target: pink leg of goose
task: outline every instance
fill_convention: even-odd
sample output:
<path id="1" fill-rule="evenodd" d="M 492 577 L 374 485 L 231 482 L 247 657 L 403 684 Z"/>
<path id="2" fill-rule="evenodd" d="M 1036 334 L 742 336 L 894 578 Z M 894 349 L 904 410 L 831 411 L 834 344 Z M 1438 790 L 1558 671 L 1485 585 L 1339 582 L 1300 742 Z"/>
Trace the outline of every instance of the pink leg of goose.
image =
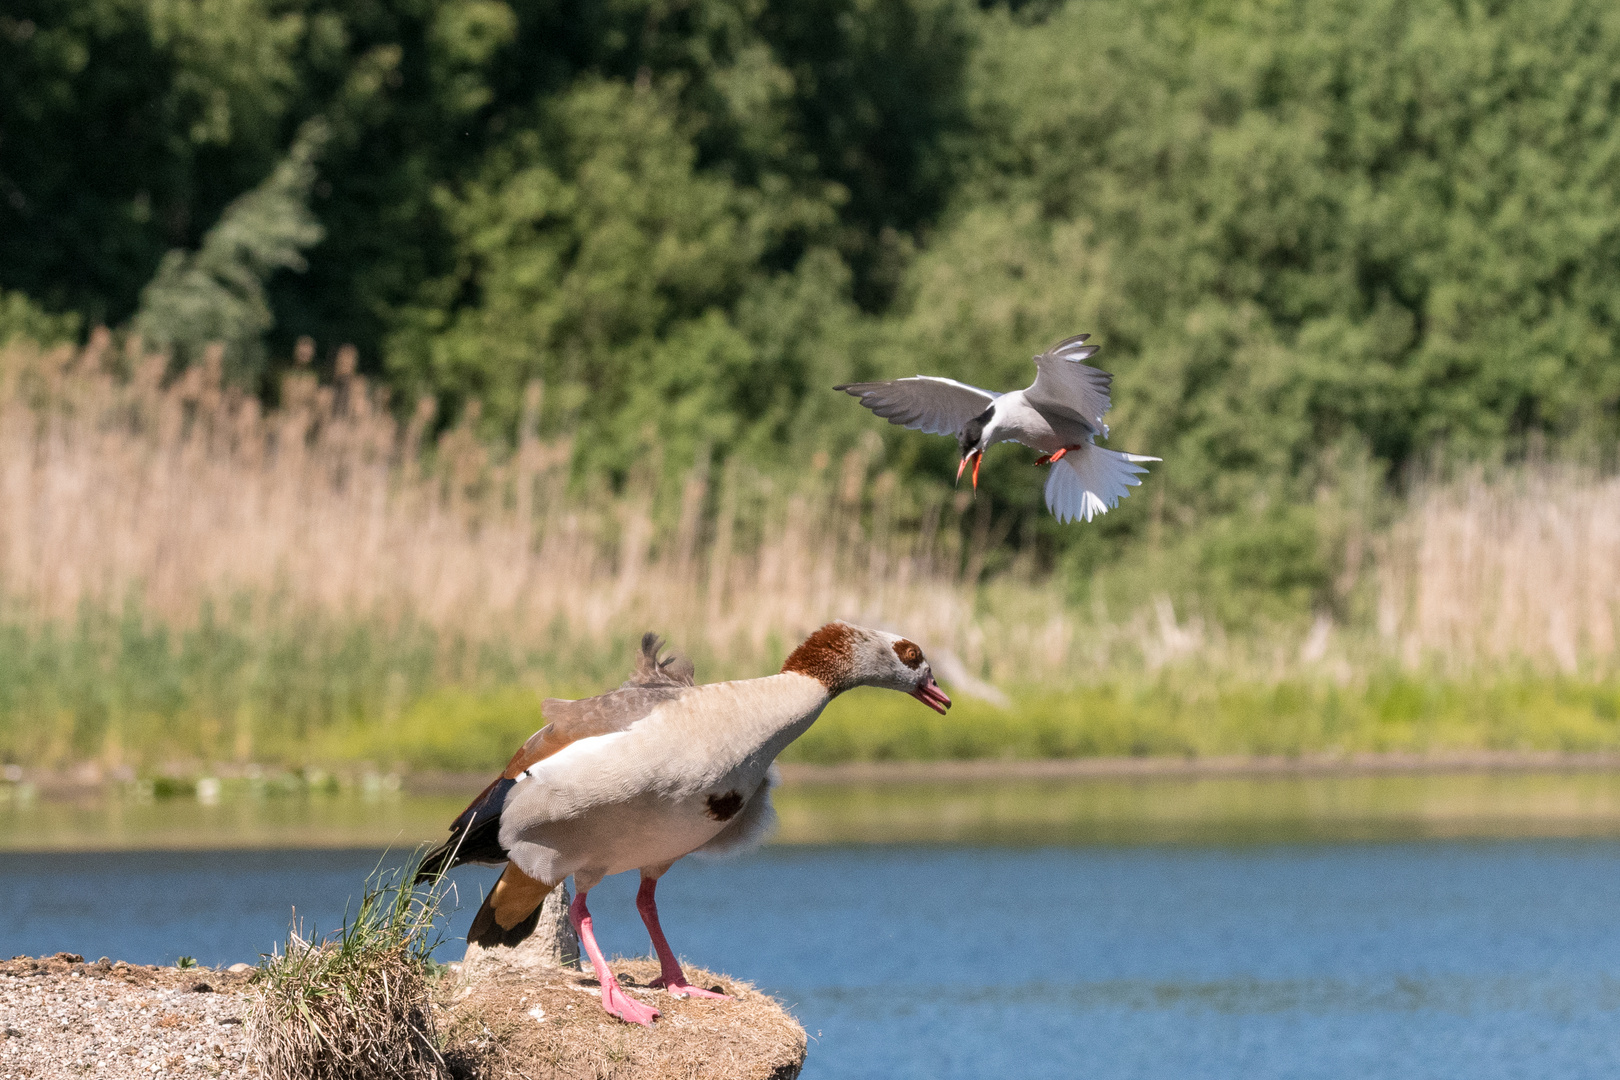
<path id="1" fill-rule="evenodd" d="M 725 999 L 727 995 L 695 987 L 687 983 L 682 969 L 661 930 L 655 899 L 656 879 L 643 876 L 637 898 L 637 907 L 647 928 L 661 966 L 661 976 L 647 985 L 662 988 L 674 996 Z"/>
<path id="2" fill-rule="evenodd" d="M 574 899 L 569 910 L 570 919 L 587 953 L 601 987 L 601 1001 L 604 1009 L 611 1015 L 628 1022 L 650 1026 L 654 1018 L 660 1015 L 657 1009 L 632 999 L 622 989 L 608 966 L 591 930 L 591 917 L 586 906 L 586 892 L 580 892 Z"/>

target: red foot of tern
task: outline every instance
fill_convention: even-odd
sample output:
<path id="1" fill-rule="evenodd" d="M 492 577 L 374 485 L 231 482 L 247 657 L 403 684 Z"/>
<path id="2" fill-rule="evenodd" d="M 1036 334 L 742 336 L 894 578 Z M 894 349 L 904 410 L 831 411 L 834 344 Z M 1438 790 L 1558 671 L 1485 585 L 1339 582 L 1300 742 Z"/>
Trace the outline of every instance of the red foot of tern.
<path id="1" fill-rule="evenodd" d="M 1042 456 L 1033 463 L 1037 466 L 1054 464 L 1063 458 L 1068 452 L 1081 450 L 1081 446 L 1069 446 L 1060 448 L 1051 454 Z"/>

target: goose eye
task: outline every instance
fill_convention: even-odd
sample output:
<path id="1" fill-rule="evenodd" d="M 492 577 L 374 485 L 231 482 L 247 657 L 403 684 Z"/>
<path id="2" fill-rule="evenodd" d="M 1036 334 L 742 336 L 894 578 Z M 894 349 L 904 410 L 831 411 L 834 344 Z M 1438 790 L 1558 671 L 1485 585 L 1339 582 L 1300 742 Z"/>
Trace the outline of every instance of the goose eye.
<path id="1" fill-rule="evenodd" d="M 921 649 L 909 640 L 902 639 L 893 645 L 893 649 L 899 660 L 909 668 L 916 669 L 923 662 L 923 655 Z"/>

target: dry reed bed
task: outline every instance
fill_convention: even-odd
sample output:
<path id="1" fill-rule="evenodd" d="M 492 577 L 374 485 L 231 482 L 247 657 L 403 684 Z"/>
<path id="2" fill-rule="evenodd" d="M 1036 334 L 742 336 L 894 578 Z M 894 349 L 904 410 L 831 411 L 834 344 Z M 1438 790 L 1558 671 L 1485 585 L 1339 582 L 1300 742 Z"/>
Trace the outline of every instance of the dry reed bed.
<path id="1" fill-rule="evenodd" d="M 1065 659 L 1067 621 L 1054 604 L 1032 593 L 1006 621 L 974 615 L 974 592 L 961 584 L 983 551 L 960 551 L 959 530 L 934 513 L 918 529 L 898 530 L 889 518 L 892 473 L 870 480 L 870 448 L 821 466 L 803 487 L 789 491 L 737 465 L 714 477 L 701 467 L 686 479 L 678 507 L 657 507 L 646 483 L 618 497 L 569 493 L 570 441 L 536 436 L 537 387 L 515 452 L 496 456 L 465 421 L 424 446 L 433 403 L 423 401 L 403 429 L 348 360 L 340 361 L 335 385 L 320 387 L 308 373 L 289 377 L 275 411 L 220 385 L 218 359 L 164 385 L 165 359 L 132 348 L 121 355 L 99 334 L 84 351 L 37 355 L 15 348 L 0 360 L 0 596 L 33 619 L 69 620 L 84 601 L 115 607 L 137 590 L 146 615 L 179 627 L 194 622 L 205 601 L 242 594 L 277 598 L 286 607 L 361 618 L 414 619 L 472 641 L 495 640 L 520 646 L 560 624 L 592 638 L 654 624 L 690 647 L 748 660 L 836 616 L 900 627 L 979 666 L 988 640 L 1027 662 L 1005 676 L 1037 676 Z"/>
<path id="2" fill-rule="evenodd" d="M 1620 611 L 1620 480 L 1559 467 L 1541 467 L 1487 482 L 1479 474 L 1454 483 L 1421 489 L 1389 538 L 1380 569 L 1379 628 L 1382 636 L 1399 644 L 1409 663 L 1431 656 L 1461 667 L 1519 659 L 1549 662 L 1563 672 L 1575 672 L 1585 663 L 1606 672 L 1616 654 L 1616 618 Z"/>
<path id="3" fill-rule="evenodd" d="M 1233 647 L 1160 600 L 1119 626 L 1088 625 L 1036 582 L 974 587 L 993 535 L 986 519 L 962 529 L 963 501 L 899 517 L 894 474 L 878 471 L 872 446 L 818 465 L 793 489 L 732 462 L 718 474 L 694 468 L 674 505 L 661 505 L 646 477 L 616 495 L 570 486 L 570 440 L 538 437 L 539 387 L 533 388 L 516 449 L 499 453 L 475 435 L 476 412 L 428 444 L 433 405 L 423 401 L 403 427 L 343 354 L 334 385 L 321 386 L 306 370 L 287 378 L 277 410 L 220 385 L 218 358 L 165 384 L 165 360 L 99 333 L 84 350 L 42 354 L 17 345 L 0 354 L 0 600 L 30 620 L 70 620 L 83 602 L 116 606 L 138 591 L 145 616 L 179 627 L 194 621 L 206 601 L 232 596 L 275 597 L 282 608 L 385 621 L 418 620 L 451 636 L 520 648 L 562 628 L 593 640 L 654 625 L 688 646 L 747 665 L 830 617 L 896 626 L 1002 682 L 1037 682 L 1129 658 L 1152 667 L 1188 658 L 1226 664 Z M 1516 658 L 1565 671 L 1613 660 L 1620 599 L 1620 481 L 1546 469 L 1490 484 L 1477 480 L 1423 490 L 1378 545 L 1378 636 L 1371 648 L 1420 664 L 1434 653 L 1461 667 Z M 1328 627 L 1322 623 L 1290 654 L 1289 668 L 1329 657 Z"/>

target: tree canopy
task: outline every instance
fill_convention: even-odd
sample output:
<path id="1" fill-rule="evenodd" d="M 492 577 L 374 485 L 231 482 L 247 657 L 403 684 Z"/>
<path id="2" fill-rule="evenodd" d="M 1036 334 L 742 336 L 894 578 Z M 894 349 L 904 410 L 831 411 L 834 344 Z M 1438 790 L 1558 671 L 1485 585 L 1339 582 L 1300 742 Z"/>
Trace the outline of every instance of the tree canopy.
<path id="1" fill-rule="evenodd" d="M 944 0 L 16 0 L 0 27 L 0 328 L 174 324 L 187 301 L 163 284 L 211 263 L 248 206 L 284 206 L 281 222 L 255 218 L 271 239 L 234 241 L 263 290 L 237 283 L 238 326 L 264 340 L 262 379 L 290 360 L 295 336 L 359 346 L 362 366 L 398 387 L 397 401 L 431 392 L 452 412 L 476 398 L 491 432 L 513 431 L 529 379 L 546 382 L 545 424 L 580 428 L 580 468 L 622 476 L 654 438 L 674 464 L 706 452 L 783 462 L 850 443 L 874 422 L 826 389 L 839 379 L 935 372 L 1003 389 L 1027 383 L 1030 356 L 1056 338 L 1091 331 L 1116 379 L 1116 447 L 1159 455 L 1170 525 L 1310 500 L 1330 461 L 1357 457 L 1390 474 L 1443 446 L 1468 455 L 1510 455 L 1539 439 L 1609 453 L 1620 421 L 1620 10 L 1596 0 L 1498 0 L 1415 6 L 1402 0 L 1091 0 L 981 8 Z M 994 496 L 1049 541 L 1061 535 L 1039 520 L 1039 475 L 1002 458 Z M 885 429 L 892 460 L 914 476 L 949 476 L 955 451 L 946 442 Z M 1138 498 L 1107 519 L 1104 536 L 1142 528 L 1150 509 Z M 312 120 L 328 135 L 318 150 L 294 144 Z"/>

